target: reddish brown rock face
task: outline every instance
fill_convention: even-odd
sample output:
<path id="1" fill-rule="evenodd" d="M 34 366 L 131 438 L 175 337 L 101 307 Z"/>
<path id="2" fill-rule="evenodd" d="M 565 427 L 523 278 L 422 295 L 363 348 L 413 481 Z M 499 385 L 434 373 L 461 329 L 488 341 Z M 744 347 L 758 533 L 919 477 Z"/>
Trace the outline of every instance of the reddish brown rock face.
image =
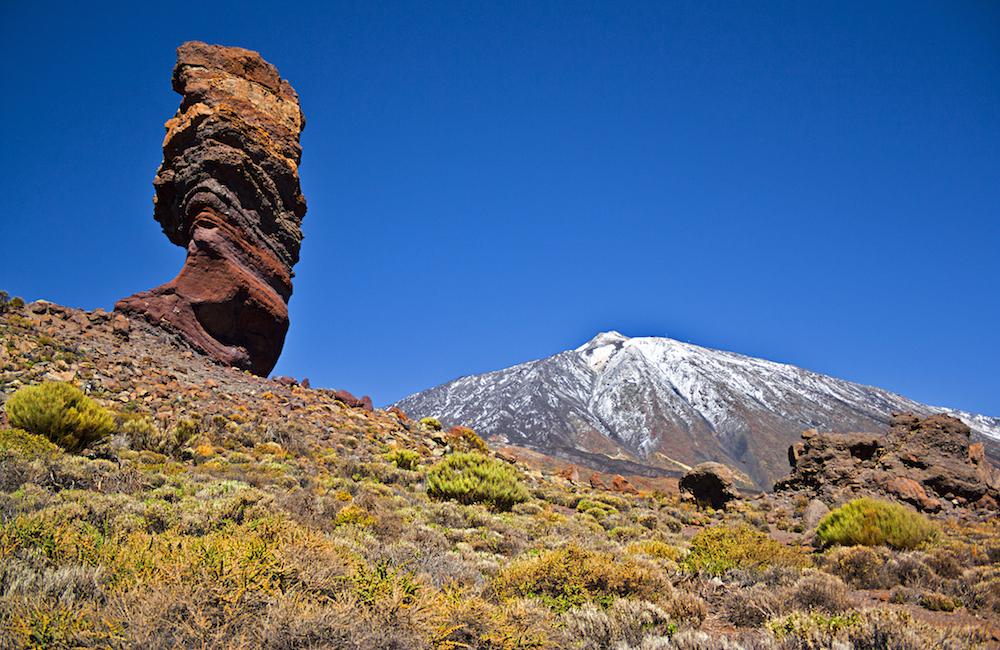
<path id="1" fill-rule="evenodd" d="M 166 284 L 121 300 L 115 308 L 176 330 L 194 346 L 223 363 L 267 375 L 278 360 L 289 324 L 287 304 L 292 292 L 292 268 L 298 260 L 306 204 L 299 188 L 298 167 L 301 156 L 299 136 L 305 124 L 294 89 L 257 52 L 189 41 L 179 48 L 172 86 L 183 98 L 177 114 L 166 123 L 167 132 L 163 145 L 164 159 L 155 179 L 154 216 L 171 242 L 187 248 L 187 259 L 178 276 Z"/>

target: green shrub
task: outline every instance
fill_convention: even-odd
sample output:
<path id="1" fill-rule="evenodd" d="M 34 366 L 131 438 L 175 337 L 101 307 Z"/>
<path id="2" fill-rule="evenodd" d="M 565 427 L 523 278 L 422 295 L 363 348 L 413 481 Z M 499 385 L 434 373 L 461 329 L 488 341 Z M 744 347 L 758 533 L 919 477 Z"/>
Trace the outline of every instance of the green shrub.
<path id="1" fill-rule="evenodd" d="M 0 434 L 0 456 L 5 452 L 26 458 L 53 457 L 61 453 L 59 448 L 43 436 L 35 435 L 19 429 L 1 429 Z"/>
<path id="2" fill-rule="evenodd" d="M 590 515 L 599 521 L 603 520 L 610 516 L 618 514 L 618 510 L 614 507 L 606 503 L 601 502 L 588 499 L 581 499 L 575 508 L 578 512 Z"/>
<path id="3" fill-rule="evenodd" d="M 588 550 L 573 543 L 561 548 L 548 551 L 536 556 L 515 561 L 500 572 L 494 583 L 495 590 L 503 598 L 537 598 L 554 611 L 563 612 L 586 603 L 594 603 L 602 607 L 609 607 L 617 598 L 630 597 L 656 600 L 672 592 L 670 584 L 662 574 L 650 567 L 630 559 L 616 559 L 612 554 Z"/>
<path id="4" fill-rule="evenodd" d="M 884 545 L 897 549 L 912 549 L 933 537 L 937 530 L 932 522 L 914 510 L 899 504 L 867 498 L 862 498 L 850 502 L 832 511 L 819 522 L 816 535 L 825 544 L 876 546 Z"/>
<path id="5" fill-rule="evenodd" d="M 394 449 L 384 455 L 384 458 L 389 462 L 394 464 L 397 468 L 410 471 L 414 471 L 418 468 L 421 457 L 420 454 L 414 451 L 405 449 Z"/>
<path id="6" fill-rule="evenodd" d="M 514 467 L 492 458 L 474 453 L 455 453 L 433 466 L 429 471 L 427 477 L 427 491 L 430 496 L 443 499 L 452 499 L 464 504 L 483 503 L 491 505 L 499 510 L 508 510 L 515 504 L 527 500 L 530 494 L 520 480 L 519 473 Z"/>
<path id="7" fill-rule="evenodd" d="M 755 571 L 761 571 L 773 566 L 786 567 L 803 567 L 809 564 L 808 557 L 801 550 L 783 545 L 766 534 L 744 526 L 740 527 L 715 526 L 701 531 L 692 538 L 690 551 L 683 561 L 683 565 L 690 571 L 707 573 L 713 575 L 721 575 L 732 569 Z"/>
<path id="8" fill-rule="evenodd" d="M 442 426 L 441 422 L 437 419 L 432 417 L 425 417 L 419 420 L 419 424 L 426 428 L 430 429 L 434 431 L 438 431 L 442 430 Z"/>
<path id="9" fill-rule="evenodd" d="M 9 422 L 13 426 L 45 437 L 68 451 L 78 451 L 110 434 L 114 428 L 114 420 L 111 413 L 86 396 L 75 385 L 59 382 L 46 382 L 41 384 L 20 389 L 8 400 L 5 406 Z"/>

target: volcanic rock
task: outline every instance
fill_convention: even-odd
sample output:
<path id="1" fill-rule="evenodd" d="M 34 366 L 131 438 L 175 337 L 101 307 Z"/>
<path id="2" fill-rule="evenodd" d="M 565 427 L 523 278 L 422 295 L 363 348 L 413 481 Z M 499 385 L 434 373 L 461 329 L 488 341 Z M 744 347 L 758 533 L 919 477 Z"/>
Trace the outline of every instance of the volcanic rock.
<path id="1" fill-rule="evenodd" d="M 729 501 L 740 497 L 735 488 L 735 477 L 732 471 L 724 465 L 716 462 L 704 462 L 690 469 L 680 480 L 679 487 L 682 492 L 690 495 L 697 503 L 707 504 L 716 509 L 724 507 Z"/>
<path id="2" fill-rule="evenodd" d="M 345 405 L 351 408 L 360 408 L 369 411 L 373 411 L 373 402 L 369 396 L 364 396 L 360 398 L 355 397 L 353 394 L 346 390 L 323 390 L 322 392 L 331 393 L 335 399 L 340 401 Z"/>
<path id="3" fill-rule="evenodd" d="M 620 475 L 615 475 L 612 480 L 611 489 L 615 491 L 630 494 L 639 494 L 639 490 L 627 479 Z"/>
<path id="4" fill-rule="evenodd" d="M 177 114 L 167 122 L 162 163 L 155 178 L 154 216 L 171 242 L 187 249 L 187 259 L 177 278 L 166 284 L 121 300 L 115 308 L 176 330 L 193 346 L 221 362 L 266 376 L 278 360 L 289 324 L 287 304 L 292 292 L 292 268 L 298 260 L 306 204 L 300 190 L 298 167 L 301 156 L 299 136 L 305 124 L 294 89 L 257 52 L 190 41 L 178 47 L 172 87 L 183 97 Z"/>
<path id="5" fill-rule="evenodd" d="M 789 458 L 793 468 L 792 474 L 775 485 L 776 492 L 804 492 L 832 505 L 859 496 L 883 496 L 907 502 L 926 512 L 935 512 L 954 505 L 972 505 L 978 508 L 993 509 L 1000 495 L 1000 483 L 980 444 L 970 444 L 970 428 L 957 418 L 941 414 L 922 418 L 911 413 L 895 414 L 889 432 L 884 435 L 868 433 L 812 433 L 789 450 Z"/>

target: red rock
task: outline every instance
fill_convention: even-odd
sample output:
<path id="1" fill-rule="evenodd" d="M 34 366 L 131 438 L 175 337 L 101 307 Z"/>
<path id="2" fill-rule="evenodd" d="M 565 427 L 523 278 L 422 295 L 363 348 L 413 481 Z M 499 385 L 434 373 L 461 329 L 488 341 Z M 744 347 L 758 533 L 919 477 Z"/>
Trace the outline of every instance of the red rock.
<path id="1" fill-rule="evenodd" d="M 940 509 L 941 505 L 939 501 L 930 497 L 921 484 L 911 479 L 903 477 L 895 477 L 886 482 L 886 489 L 900 499 L 908 502 L 926 511 L 935 511 Z"/>
<path id="2" fill-rule="evenodd" d="M 580 477 L 578 468 L 574 465 L 569 465 L 558 472 L 558 476 L 573 483 L 579 483 Z"/>
<path id="3" fill-rule="evenodd" d="M 606 486 L 598 473 L 592 473 L 589 479 L 589 482 L 592 488 L 597 489 L 606 489 Z"/>
<path id="4" fill-rule="evenodd" d="M 328 392 L 332 394 L 334 398 L 340 401 L 350 408 L 361 408 L 368 411 L 373 411 L 373 404 L 370 396 L 365 396 L 358 398 L 348 391 L 344 390 L 333 390 Z"/>
<path id="5" fill-rule="evenodd" d="M 294 89 L 258 53 L 243 49 L 190 42 L 179 47 L 172 85 L 183 97 L 178 114 L 168 122 L 163 148 L 164 158 L 153 184 L 156 190 L 154 215 L 170 241 L 187 249 L 187 259 L 177 278 L 166 284 L 121 300 L 115 308 L 174 330 L 196 348 L 223 363 L 266 376 L 278 360 L 288 326 L 287 302 L 292 292 L 292 268 L 298 260 L 305 201 L 300 192 L 298 166 L 301 155 L 299 135 L 305 124 Z"/>
<path id="6" fill-rule="evenodd" d="M 287 376 L 275 376 L 271 380 L 283 386 L 294 386 L 298 385 L 298 381 L 291 377 Z"/>
<path id="7" fill-rule="evenodd" d="M 615 475 L 612 480 L 611 488 L 615 491 L 630 494 L 638 494 L 639 490 L 624 477 L 620 475 Z"/>

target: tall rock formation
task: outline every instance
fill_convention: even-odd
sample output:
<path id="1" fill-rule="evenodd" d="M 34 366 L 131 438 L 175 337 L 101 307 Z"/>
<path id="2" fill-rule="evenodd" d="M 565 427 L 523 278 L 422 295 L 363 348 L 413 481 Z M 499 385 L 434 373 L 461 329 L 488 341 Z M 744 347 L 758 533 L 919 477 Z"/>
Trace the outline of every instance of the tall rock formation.
<path id="1" fill-rule="evenodd" d="M 177 277 L 168 283 L 119 301 L 115 309 L 170 326 L 196 347 L 221 362 L 267 376 L 279 357 L 289 324 L 287 304 L 292 292 L 292 268 L 298 259 L 302 234 L 300 228 L 307 207 L 297 178 L 301 152 L 299 137 L 305 123 L 295 91 L 257 52 L 190 41 L 179 46 L 172 87 L 183 97 L 177 114 L 166 123 L 162 163 L 155 178 L 154 216 L 171 242 L 187 249 L 186 262 Z"/>

